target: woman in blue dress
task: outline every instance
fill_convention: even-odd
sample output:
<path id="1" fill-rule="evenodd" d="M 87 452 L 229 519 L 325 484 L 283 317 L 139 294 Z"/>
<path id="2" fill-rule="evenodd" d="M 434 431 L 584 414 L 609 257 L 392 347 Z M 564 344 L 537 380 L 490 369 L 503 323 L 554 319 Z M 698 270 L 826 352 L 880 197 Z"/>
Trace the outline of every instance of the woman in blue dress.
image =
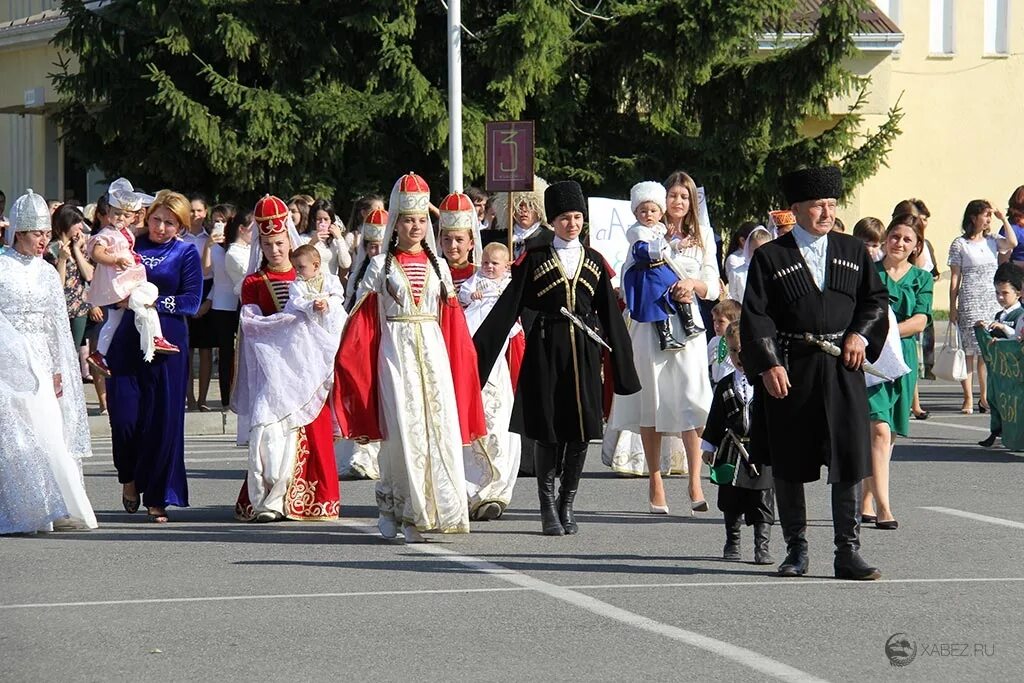
<path id="1" fill-rule="evenodd" d="M 180 348 L 181 353 L 157 356 L 150 362 L 145 361 L 139 349 L 139 334 L 134 323 L 134 314 L 128 308 L 115 335 L 107 358 L 112 377 L 107 380 L 114 463 L 123 488 L 122 501 L 127 512 L 136 512 L 142 502 L 147 508 L 150 521 L 167 523 L 166 506 L 189 506 L 184 457 L 184 412 L 187 381 L 188 337 L 187 317 L 195 314 L 201 304 L 203 277 L 199 254 L 191 245 L 176 238 L 190 223 L 190 205 L 184 195 L 163 190 L 147 211 L 146 232 L 137 238 L 136 251 L 146 268 L 148 281 L 157 287 L 159 294 L 154 304 L 166 339 Z"/>

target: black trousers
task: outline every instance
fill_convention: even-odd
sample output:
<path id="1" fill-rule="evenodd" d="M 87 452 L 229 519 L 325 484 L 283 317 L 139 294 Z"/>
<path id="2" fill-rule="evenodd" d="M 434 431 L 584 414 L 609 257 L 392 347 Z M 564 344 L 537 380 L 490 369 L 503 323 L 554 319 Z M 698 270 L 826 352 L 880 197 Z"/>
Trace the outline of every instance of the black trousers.
<path id="1" fill-rule="evenodd" d="M 222 404 L 225 407 L 229 406 L 233 381 L 235 352 L 235 340 L 240 318 L 238 310 L 233 311 L 211 310 L 205 317 L 212 332 L 213 346 L 218 349 L 218 379 Z"/>
<path id="2" fill-rule="evenodd" d="M 774 524 L 775 518 L 774 492 L 772 488 L 764 489 L 749 489 L 728 485 L 720 485 L 718 495 L 718 509 L 728 515 L 743 516 L 747 526 L 759 523 Z"/>

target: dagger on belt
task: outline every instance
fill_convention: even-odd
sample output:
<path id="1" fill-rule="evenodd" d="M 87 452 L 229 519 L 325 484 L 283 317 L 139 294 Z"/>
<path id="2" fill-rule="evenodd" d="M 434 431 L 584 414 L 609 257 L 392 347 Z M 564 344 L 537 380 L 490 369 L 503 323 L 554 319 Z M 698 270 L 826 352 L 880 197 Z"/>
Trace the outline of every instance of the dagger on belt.
<path id="1" fill-rule="evenodd" d="M 804 339 L 806 342 L 814 345 L 829 355 L 839 358 L 842 354 L 841 348 L 831 342 L 816 337 L 810 333 L 804 333 Z M 888 383 L 894 380 L 876 368 L 869 362 L 865 361 L 862 365 L 862 369 L 867 373 L 880 378 Z"/>
<path id="2" fill-rule="evenodd" d="M 559 312 L 570 321 L 575 326 L 585 333 L 592 340 L 602 346 L 610 352 L 613 351 L 609 344 L 592 328 L 587 325 L 577 316 L 563 306 Z"/>

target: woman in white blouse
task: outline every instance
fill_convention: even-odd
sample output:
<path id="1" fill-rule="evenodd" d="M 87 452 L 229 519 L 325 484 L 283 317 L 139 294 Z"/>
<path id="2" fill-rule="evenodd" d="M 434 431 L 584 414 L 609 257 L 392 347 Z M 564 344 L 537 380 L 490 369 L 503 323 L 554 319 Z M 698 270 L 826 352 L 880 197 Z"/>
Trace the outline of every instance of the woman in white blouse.
<path id="1" fill-rule="evenodd" d="M 212 307 L 208 314 L 218 350 L 218 377 L 222 406 L 229 407 L 234 364 L 235 338 L 239 322 L 239 295 L 242 281 L 245 276 L 249 258 L 251 236 L 250 227 L 252 216 L 251 212 L 239 212 L 231 217 L 224 226 L 223 232 L 216 230 L 212 232 L 203 256 L 203 269 L 213 272 L 213 285 L 207 298 Z"/>

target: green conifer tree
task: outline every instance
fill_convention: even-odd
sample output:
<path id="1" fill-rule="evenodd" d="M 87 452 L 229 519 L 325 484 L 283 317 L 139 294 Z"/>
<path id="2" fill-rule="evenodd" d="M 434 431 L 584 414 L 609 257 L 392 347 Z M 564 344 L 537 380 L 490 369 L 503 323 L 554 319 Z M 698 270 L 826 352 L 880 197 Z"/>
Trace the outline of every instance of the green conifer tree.
<path id="1" fill-rule="evenodd" d="M 67 61 L 53 78 L 62 99 L 59 122 L 76 155 L 112 175 L 124 174 L 146 188 L 198 189 L 247 202 L 267 191 L 288 195 L 299 191 L 346 200 L 365 191 L 386 191 L 399 174 L 413 169 L 427 177 L 439 196 L 446 190 L 447 138 L 445 12 L 443 3 L 400 0 L 243 2 L 239 0 L 145 0 L 114 2 L 94 12 L 81 0 L 63 0 L 70 22 L 55 39 Z M 757 51 L 757 38 L 790 27 L 797 0 L 610 0 L 589 16 L 577 0 L 520 0 L 499 2 L 463 2 L 464 145 L 467 182 L 479 179 L 484 171 L 483 122 L 519 118 L 536 120 L 538 172 L 550 179 L 577 178 L 588 192 L 622 196 L 633 182 L 685 168 L 708 188 L 716 223 L 727 226 L 780 205 L 776 177 L 784 169 L 833 161 L 843 166 L 850 190 L 878 169 L 898 132 L 900 113 L 894 109 L 882 127 L 864 136 L 859 98 L 847 116 L 829 117 L 829 102 L 867 88 L 844 67 L 866 7 L 865 0 L 825 0 L 809 40 L 764 54 Z M 802 133 L 808 119 L 832 119 L 834 125 L 812 139 Z"/>

